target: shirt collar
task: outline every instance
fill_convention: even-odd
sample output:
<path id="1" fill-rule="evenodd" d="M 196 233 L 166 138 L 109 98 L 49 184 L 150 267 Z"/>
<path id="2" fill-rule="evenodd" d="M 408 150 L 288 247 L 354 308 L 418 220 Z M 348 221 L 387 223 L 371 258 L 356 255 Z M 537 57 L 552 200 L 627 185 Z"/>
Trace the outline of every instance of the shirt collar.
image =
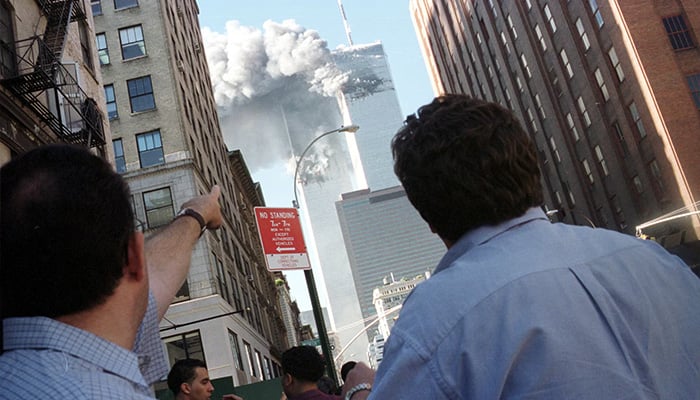
<path id="1" fill-rule="evenodd" d="M 63 352 L 91 363 L 106 371 L 120 376 L 139 385 L 148 386 L 139 368 L 139 360 L 136 354 L 115 344 L 86 331 L 47 317 L 21 317 L 17 318 L 8 318 L 3 321 L 4 335 L 4 351 L 17 350 L 54 350 Z"/>
<path id="2" fill-rule="evenodd" d="M 532 207 L 521 216 L 508 220 L 496 225 L 488 225 L 479 227 L 469 231 L 462 236 L 448 251 L 433 272 L 437 273 L 448 267 L 459 257 L 474 247 L 485 243 L 499 235 L 535 220 L 549 220 L 543 210 L 538 207 Z"/>

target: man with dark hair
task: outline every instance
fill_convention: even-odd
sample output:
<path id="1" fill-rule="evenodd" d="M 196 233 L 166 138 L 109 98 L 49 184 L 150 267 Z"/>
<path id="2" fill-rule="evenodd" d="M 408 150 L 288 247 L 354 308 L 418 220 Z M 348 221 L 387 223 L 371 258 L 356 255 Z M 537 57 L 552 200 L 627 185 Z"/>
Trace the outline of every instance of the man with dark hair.
<path id="1" fill-rule="evenodd" d="M 324 393 L 318 389 L 318 382 L 324 373 L 325 361 L 314 346 L 297 346 L 289 349 L 283 353 L 281 361 L 283 373 L 282 382 L 282 386 L 285 394 L 288 400 L 327 400 L 340 399 L 339 396 Z"/>
<path id="2" fill-rule="evenodd" d="M 209 400 L 214 390 L 214 388 L 208 374 L 207 366 L 203 361 L 196 359 L 183 359 L 175 362 L 168 375 L 167 380 L 168 386 L 175 396 L 175 400 Z"/>
<path id="3" fill-rule="evenodd" d="M 446 95 L 419 109 L 418 115 L 409 117 L 392 142 L 395 170 L 412 204 L 449 249 L 429 280 L 416 287 L 404 303 L 401 315 L 389 336 L 377 375 L 361 362 L 349 372 L 344 390 L 346 398 L 503 399 L 511 398 L 644 399 L 700 399 L 700 321 L 700 282 L 683 262 L 656 244 L 612 231 L 551 223 L 541 208 L 543 200 L 535 145 L 511 112 L 498 105 L 461 95 Z"/>
<path id="4" fill-rule="evenodd" d="M 0 250 L 2 310 L 5 353 L 0 356 L 0 379 L 3 383 L 0 399 L 41 398 L 101 399 L 151 399 L 150 385 L 165 375 L 168 367 L 158 333 L 158 324 L 187 275 L 192 251 L 204 228 L 217 229 L 221 223 L 218 185 L 208 194 L 192 199 L 182 205 L 184 213 L 145 242 L 143 233 L 135 229 L 128 186 L 106 161 L 81 148 L 67 145 L 49 145 L 32 150 L 12 160 L 0 169 Z"/>

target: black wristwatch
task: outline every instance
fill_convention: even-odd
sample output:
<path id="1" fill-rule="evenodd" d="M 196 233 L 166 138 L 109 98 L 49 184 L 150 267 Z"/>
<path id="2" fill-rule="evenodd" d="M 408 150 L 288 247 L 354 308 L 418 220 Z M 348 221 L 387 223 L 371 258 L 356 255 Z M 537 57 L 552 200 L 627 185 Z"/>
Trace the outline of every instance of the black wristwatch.
<path id="1" fill-rule="evenodd" d="M 180 210 L 177 214 L 174 219 L 177 219 L 184 216 L 188 216 L 194 218 L 199 223 L 201 231 L 199 236 L 201 237 L 207 229 L 207 227 L 204 219 L 200 213 L 190 208 L 185 208 Z"/>

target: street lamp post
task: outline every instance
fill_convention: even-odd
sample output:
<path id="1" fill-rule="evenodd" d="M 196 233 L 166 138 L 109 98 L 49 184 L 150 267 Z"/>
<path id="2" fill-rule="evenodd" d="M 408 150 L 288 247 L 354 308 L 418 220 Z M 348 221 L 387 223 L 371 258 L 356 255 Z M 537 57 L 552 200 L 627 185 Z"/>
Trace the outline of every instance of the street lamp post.
<path id="1" fill-rule="evenodd" d="M 328 375 L 335 383 L 338 387 L 338 381 L 335 369 L 334 357 L 333 357 L 319 300 L 312 269 L 306 269 L 304 272 L 315 321 L 323 354 L 326 362 L 326 370 Z M 300 165 L 307 152 L 317 141 L 326 136 L 334 133 L 345 132 L 356 132 L 360 127 L 356 125 L 349 125 L 325 132 L 313 139 L 302 152 L 300 156 L 297 160 L 294 175 L 294 194 L 293 207 L 299 210 L 299 205 L 297 191 L 297 182 Z"/>
<path id="2" fill-rule="evenodd" d="M 329 131 L 323 133 L 312 140 L 306 147 L 302 152 L 299 158 L 297 159 L 294 176 L 294 196 L 293 207 L 299 209 L 299 205 L 297 191 L 297 184 L 298 174 L 301 163 L 305 156 L 308 150 L 319 140 L 324 137 L 334 133 L 347 132 L 355 132 L 359 130 L 359 126 L 355 125 L 348 125 Z"/>

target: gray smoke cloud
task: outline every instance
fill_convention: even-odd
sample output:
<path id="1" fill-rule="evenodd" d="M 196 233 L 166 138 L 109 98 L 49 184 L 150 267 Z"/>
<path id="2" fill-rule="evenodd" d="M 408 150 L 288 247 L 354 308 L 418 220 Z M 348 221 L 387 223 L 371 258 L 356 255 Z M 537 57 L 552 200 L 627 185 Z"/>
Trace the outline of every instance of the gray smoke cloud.
<path id="1" fill-rule="evenodd" d="M 336 96 L 348 79 L 348 74 L 341 72 L 332 60 L 327 44 L 314 30 L 305 29 L 292 20 L 280 22 L 266 21 L 261 30 L 240 25 L 239 21 L 229 21 L 223 34 L 203 28 L 202 33 L 219 115 L 226 144 L 231 149 L 241 149 L 251 172 L 283 162 L 290 162 L 292 145 L 297 155 L 319 133 L 337 128 L 343 123 Z M 338 140 L 328 139 L 314 145 L 301 165 L 300 176 L 303 182 L 320 181 Z"/>

